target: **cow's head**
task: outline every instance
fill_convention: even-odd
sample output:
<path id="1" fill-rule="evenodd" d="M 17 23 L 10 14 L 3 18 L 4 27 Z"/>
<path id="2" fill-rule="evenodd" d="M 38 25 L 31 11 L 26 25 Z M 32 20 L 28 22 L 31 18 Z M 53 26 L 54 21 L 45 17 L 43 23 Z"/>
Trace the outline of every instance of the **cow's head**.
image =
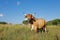
<path id="1" fill-rule="evenodd" d="M 30 20 L 35 17 L 31 14 L 25 14 L 25 20 Z"/>
<path id="2" fill-rule="evenodd" d="M 35 21 L 35 17 L 31 14 L 25 14 L 25 20 L 29 22 L 31 24 L 33 24 L 33 21 Z"/>

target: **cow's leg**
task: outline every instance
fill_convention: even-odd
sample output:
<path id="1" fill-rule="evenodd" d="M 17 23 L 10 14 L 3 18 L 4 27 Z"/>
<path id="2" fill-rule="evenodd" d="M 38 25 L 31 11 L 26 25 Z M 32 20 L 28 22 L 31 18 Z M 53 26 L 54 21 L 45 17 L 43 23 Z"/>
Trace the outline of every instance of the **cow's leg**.
<path id="1" fill-rule="evenodd" d="M 37 27 L 35 25 L 34 30 L 34 32 L 37 32 Z"/>
<path id="2" fill-rule="evenodd" d="M 47 28 L 45 26 L 45 32 L 47 32 Z"/>
<path id="3" fill-rule="evenodd" d="M 47 32 L 47 28 L 44 24 L 43 31 L 43 32 Z"/>
<path id="4" fill-rule="evenodd" d="M 33 25 L 32 24 L 31 31 L 37 32 L 37 27 Z"/>
<path id="5" fill-rule="evenodd" d="M 37 32 L 42 32 L 43 30 L 43 28 L 37 28 Z"/>
<path id="6" fill-rule="evenodd" d="M 34 25 L 31 26 L 31 31 L 34 30 Z"/>
<path id="7" fill-rule="evenodd" d="M 47 29 L 45 28 L 43 28 L 43 32 L 47 32 Z"/>

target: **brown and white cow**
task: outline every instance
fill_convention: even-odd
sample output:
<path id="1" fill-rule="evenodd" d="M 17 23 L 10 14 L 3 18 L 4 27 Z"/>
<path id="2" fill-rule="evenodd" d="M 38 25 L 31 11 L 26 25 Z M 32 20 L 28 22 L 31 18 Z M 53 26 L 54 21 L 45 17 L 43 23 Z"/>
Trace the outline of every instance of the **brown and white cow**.
<path id="1" fill-rule="evenodd" d="M 39 30 L 45 32 L 46 32 L 46 21 L 44 19 L 40 18 L 36 18 L 31 14 L 25 14 L 25 20 L 27 20 L 31 26 L 31 30 L 34 30 L 35 32 L 39 32 Z"/>

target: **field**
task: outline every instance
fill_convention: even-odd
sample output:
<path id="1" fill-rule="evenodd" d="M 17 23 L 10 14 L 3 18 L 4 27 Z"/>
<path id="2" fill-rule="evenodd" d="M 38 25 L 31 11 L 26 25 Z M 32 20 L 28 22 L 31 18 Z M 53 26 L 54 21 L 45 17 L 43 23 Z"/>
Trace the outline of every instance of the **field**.
<path id="1" fill-rule="evenodd" d="M 0 25 L 0 40 L 60 40 L 60 26 L 52 26 L 54 25 L 50 26 L 47 26 L 48 32 L 47 33 L 43 33 L 39 32 L 40 33 L 36 33 L 32 31 L 31 32 L 29 26 L 25 25 L 26 26 L 22 25 Z"/>

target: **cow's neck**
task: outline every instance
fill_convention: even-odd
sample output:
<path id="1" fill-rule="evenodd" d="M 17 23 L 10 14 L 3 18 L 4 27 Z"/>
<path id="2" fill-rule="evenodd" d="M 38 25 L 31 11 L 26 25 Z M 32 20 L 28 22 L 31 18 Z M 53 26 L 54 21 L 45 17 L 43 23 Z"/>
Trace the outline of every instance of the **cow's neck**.
<path id="1" fill-rule="evenodd" d="M 30 24 L 34 24 L 32 23 L 35 22 L 35 18 L 31 18 L 29 21 Z"/>

